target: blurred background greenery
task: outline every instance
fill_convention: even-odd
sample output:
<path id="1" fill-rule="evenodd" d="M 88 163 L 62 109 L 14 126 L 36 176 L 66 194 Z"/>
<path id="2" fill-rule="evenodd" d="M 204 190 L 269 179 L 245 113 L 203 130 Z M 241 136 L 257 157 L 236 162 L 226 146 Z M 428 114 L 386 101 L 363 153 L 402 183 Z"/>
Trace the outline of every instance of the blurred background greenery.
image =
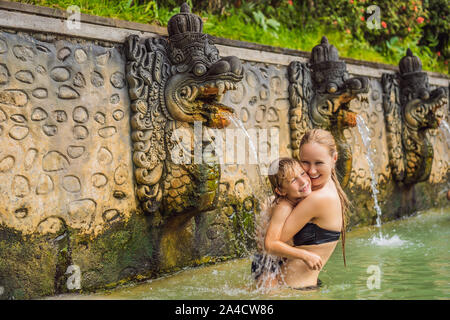
<path id="1" fill-rule="evenodd" d="M 191 10 L 202 17 L 204 21 L 204 32 L 220 37 L 306 51 L 310 51 L 320 40 L 323 35 L 327 36 L 330 42 L 336 46 L 341 56 L 369 61 L 398 65 L 399 60 L 405 55 L 407 48 L 411 48 L 414 54 L 420 57 L 425 70 L 434 71 L 449 74 L 448 63 L 450 59 L 449 39 L 450 29 L 450 1 L 446 0 L 399 0 L 395 1 L 361 0 L 337 0 L 333 1 L 315 0 L 206 0 L 109 0 L 20 0 L 20 2 L 55 8 L 64 9 L 71 5 L 78 5 L 83 13 L 144 23 L 165 26 L 172 15 L 179 12 L 180 5 L 185 1 L 191 6 Z M 374 12 L 367 9 L 372 5 L 378 5 L 380 18 L 378 28 L 368 28 L 374 23 L 373 16 Z"/>

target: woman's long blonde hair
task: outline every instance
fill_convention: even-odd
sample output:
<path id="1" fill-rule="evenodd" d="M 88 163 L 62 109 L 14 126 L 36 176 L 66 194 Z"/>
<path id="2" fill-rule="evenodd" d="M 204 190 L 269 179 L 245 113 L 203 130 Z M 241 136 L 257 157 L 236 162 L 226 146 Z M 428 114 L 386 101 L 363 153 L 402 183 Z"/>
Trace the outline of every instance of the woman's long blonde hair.
<path id="1" fill-rule="evenodd" d="M 304 134 L 301 140 L 299 148 L 300 150 L 303 145 L 310 143 L 316 143 L 323 146 L 327 148 L 331 157 L 333 157 L 337 151 L 335 140 L 331 133 L 325 130 L 321 129 L 312 129 Z M 351 204 L 347 196 L 342 188 L 340 184 L 337 176 L 335 167 L 333 165 L 331 172 L 331 177 L 336 187 L 340 200 L 342 212 L 342 247 L 344 263 L 346 267 L 345 248 L 345 235 L 347 224 L 347 214 L 349 210 Z"/>

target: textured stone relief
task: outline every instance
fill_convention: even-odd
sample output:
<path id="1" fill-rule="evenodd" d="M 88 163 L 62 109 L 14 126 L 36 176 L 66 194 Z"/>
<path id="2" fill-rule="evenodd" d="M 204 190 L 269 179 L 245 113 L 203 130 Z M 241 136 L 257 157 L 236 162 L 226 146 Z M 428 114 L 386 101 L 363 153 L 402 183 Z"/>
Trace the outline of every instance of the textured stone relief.
<path id="1" fill-rule="evenodd" d="M 388 132 L 388 139 L 390 162 L 394 175 L 394 179 L 400 184 L 410 185 L 430 179 L 434 155 L 434 148 L 429 137 L 430 130 L 437 128 L 445 113 L 448 101 L 448 93 L 446 88 L 431 89 L 428 83 L 428 75 L 422 71 L 422 65 L 420 59 L 412 54 L 408 48 L 406 56 L 402 58 L 399 64 L 400 73 L 394 74 L 383 74 L 382 81 L 384 96 L 385 121 Z M 444 168 L 443 164 L 436 163 L 440 168 Z M 437 179 L 433 176 L 433 180 Z"/>
<path id="2" fill-rule="evenodd" d="M 127 172 L 131 166 L 129 138 L 129 103 L 124 74 L 124 58 L 116 48 L 105 48 L 87 42 L 81 45 L 67 41 L 41 42 L 24 33 L 13 34 L 1 32 L 0 75 L 0 166 L 0 223 L 26 233 L 40 232 L 47 233 L 58 232 L 63 225 L 88 233 L 98 234 L 107 224 L 120 219 L 126 219 L 135 206 L 132 176 Z"/>

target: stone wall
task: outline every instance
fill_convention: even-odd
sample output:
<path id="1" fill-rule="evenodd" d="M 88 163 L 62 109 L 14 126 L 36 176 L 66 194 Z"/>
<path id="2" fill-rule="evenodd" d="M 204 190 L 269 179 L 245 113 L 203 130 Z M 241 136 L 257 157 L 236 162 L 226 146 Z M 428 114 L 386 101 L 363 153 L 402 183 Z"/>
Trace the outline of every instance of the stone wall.
<path id="1" fill-rule="evenodd" d="M 79 290 L 67 285 L 73 274 L 73 265 L 81 272 L 81 290 L 92 290 L 128 281 L 148 278 L 186 266 L 218 261 L 246 254 L 251 247 L 254 216 L 259 212 L 258 195 L 267 183 L 256 165 L 232 163 L 222 165 L 216 209 L 194 216 L 171 233 L 172 239 L 163 238 L 161 222 L 153 215 L 142 212 L 135 194 L 130 123 L 130 104 L 125 77 L 125 59 L 123 43 L 128 35 L 137 34 L 143 37 L 166 36 L 166 29 L 82 15 L 82 29 L 70 31 L 65 24 L 66 13 L 18 4 L 2 3 L 0 9 L 0 164 L 0 285 L 3 289 L 0 298 L 27 298 Z M 449 145 L 439 128 L 428 132 L 434 151 L 432 170 L 428 181 L 405 188 L 394 182 L 390 168 L 380 80 L 382 73 L 394 73 L 397 67 L 345 59 L 350 75 L 369 77 L 370 91 L 351 102 L 351 110 L 360 114 L 369 128 L 375 155 L 374 160 L 383 220 L 393 219 L 418 210 L 446 205 L 449 173 Z M 292 156 L 287 68 L 291 61 L 307 61 L 308 53 L 215 38 L 221 56 L 234 55 L 243 61 L 244 77 L 235 90 L 226 93 L 222 102 L 232 106 L 245 129 L 274 129 L 279 135 L 279 145 L 268 143 L 268 150 L 278 147 L 278 156 Z M 373 224 L 376 218 L 370 186 L 369 169 L 360 135 L 356 127 L 344 130 L 344 136 L 352 147 L 353 159 L 347 193 L 355 205 L 351 215 L 351 226 Z M 448 77 L 430 72 L 430 85 L 448 87 Z M 241 139 L 239 143 L 248 160 L 253 149 Z M 448 117 L 448 104 L 444 113 Z"/>

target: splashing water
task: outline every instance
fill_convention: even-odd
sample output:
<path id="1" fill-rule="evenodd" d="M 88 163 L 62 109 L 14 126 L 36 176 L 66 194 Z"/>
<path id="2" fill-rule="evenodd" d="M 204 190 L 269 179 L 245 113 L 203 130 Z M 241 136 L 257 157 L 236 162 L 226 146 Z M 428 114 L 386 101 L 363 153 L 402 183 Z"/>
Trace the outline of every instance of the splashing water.
<path id="1" fill-rule="evenodd" d="M 392 236 L 391 238 L 387 237 L 382 234 L 381 225 L 381 218 L 382 212 L 378 202 L 378 198 L 377 195 L 379 192 L 377 185 L 377 181 L 375 175 L 375 170 L 374 164 L 372 160 L 376 150 L 370 147 L 371 141 L 369 130 L 364 120 L 359 114 L 356 118 L 357 122 L 357 127 L 366 150 L 365 156 L 369 165 L 369 169 L 371 178 L 371 184 L 372 196 L 374 200 L 374 207 L 377 213 L 376 226 L 378 229 L 378 235 L 374 235 L 371 240 L 371 243 L 380 246 L 400 246 L 406 243 L 402 240 L 396 235 Z"/>
<path id="2" fill-rule="evenodd" d="M 397 236 L 399 235 L 395 235 L 390 238 L 386 237 L 377 237 L 375 236 L 370 239 L 371 244 L 374 244 L 380 246 L 393 247 L 397 247 L 402 246 L 408 242 L 403 240 L 402 240 Z"/>

